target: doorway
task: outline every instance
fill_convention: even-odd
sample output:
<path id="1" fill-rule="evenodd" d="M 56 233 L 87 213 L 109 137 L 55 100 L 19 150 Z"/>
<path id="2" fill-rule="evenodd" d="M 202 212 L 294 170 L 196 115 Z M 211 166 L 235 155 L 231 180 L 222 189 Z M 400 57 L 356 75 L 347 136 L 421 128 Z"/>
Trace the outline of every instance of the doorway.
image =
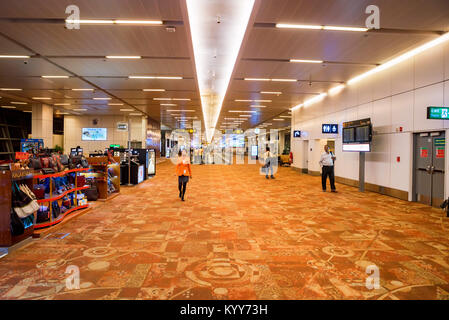
<path id="1" fill-rule="evenodd" d="M 414 165 L 413 188 L 413 200 L 430 206 L 439 207 L 444 200 L 444 196 L 445 158 L 445 132 L 429 132 L 427 133 L 419 133 L 414 135 Z"/>

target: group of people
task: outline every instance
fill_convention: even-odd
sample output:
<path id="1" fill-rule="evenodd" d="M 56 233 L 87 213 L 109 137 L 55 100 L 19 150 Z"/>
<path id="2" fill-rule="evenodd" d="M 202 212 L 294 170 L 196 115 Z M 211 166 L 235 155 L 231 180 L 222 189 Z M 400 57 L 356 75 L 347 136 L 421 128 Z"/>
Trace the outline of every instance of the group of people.
<path id="1" fill-rule="evenodd" d="M 178 183 L 179 197 L 181 201 L 185 201 L 185 196 L 187 184 L 192 177 L 192 172 L 190 160 L 185 149 L 178 152 L 178 158 L 176 168 L 176 174 L 178 177 Z M 334 163 L 336 159 L 335 155 L 330 151 L 329 147 L 325 144 L 324 149 L 325 152 L 321 155 L 319 163 L 322 169 L 322 189 L 324 193 L 326 191 L 327 177 L 329 177 L 331 189 L 331 192 L 337 192 L 335 185 Z M 276 162 L 275 154 L 271 152 L 269 147 L 267 147 L 266 151 L 263 155 L 263 159 L 265 163 L 263 167 L 267 179 L 269 179 L 269 173 L 271 179 L 275 179 L 273 172 L 273 166 Z"/>

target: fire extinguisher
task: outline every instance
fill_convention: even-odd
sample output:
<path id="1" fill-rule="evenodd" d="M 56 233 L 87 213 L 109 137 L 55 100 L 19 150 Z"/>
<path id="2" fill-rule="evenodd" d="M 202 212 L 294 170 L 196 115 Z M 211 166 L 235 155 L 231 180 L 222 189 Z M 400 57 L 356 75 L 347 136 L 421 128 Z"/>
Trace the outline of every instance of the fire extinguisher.
<path id="1" fill-rule="evenodd" d="M 291 151 L 289 155 L 289 161 L 291 165 L 293 162 L 293 154 Z"/>

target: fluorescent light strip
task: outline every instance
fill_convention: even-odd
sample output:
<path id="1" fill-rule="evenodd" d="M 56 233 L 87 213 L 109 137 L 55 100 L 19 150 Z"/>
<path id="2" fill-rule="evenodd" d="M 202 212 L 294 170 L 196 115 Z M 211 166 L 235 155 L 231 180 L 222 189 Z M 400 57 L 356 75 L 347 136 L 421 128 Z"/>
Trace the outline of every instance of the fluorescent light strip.
<path id="1" fill-rule="evenodd" d="M 24 89 L 14 88 L 0 88 L 1 91 L 21 91 Z"/>
<path id="2" fill-rule="evenodd" d="M 320 64 L 324 62 L 321 60 L 312 60 L 296 59 L 290 59 L 290 62 L 295 63 L 305 63 Z"/>
<path id="3" fill-rule="evenodd" d="M 148 92 L 163 92 L 167 90 L 163 89 L 143 89 L 143 91 Z"/>
<path id="4" fill-rule="evenodd" d="M 110 100 L 113 98 L 105 97 L 94 97 L 93 100 Z"/>
<path id="5" fill-rule="evenodd" d="M 235 110 L 231 110 L 228 112 L 233 113 L 257 113 L 257 111 L 249 111 Z"/>
<path id="6" fill-rule="evenodd" d="M 369 76 L 390 68 L 423 52 L 449 40 L 449 32 L 423 45 L 411 50 L 406 53 L 387 62 L 367 72 L 353 78 L 347 82 L 350 86 L 351 85 Z"/>
<path id="7" fill-rule="evenodd" d="M 56 103 L 53 105 L 58 106 L 68 106 L 71 104 L 67 103 Z"/>
<path id="8" fill-rule="evenodd" d="M 159 104 L 162 106 L 177 106 L 177 104 Z"/>
<path id="9" fill-rule="evenodd" d="M 273 119 L 273 121 L 287 121 L 284 119 Z"/>
<path id="10" fill-rule="evenodd" d="M 121 103 L 110 103 L 107 105 L 112 106 L 121 106 L 125 104 Z"/>
<path id="11" fill-rule="evenodd" d="M 75 111 L 87 111 L 87 109 L 80 108 L 78 109 L 72 109 Z"/>
<path id="12" fill-rule="evenodd" d="M 249 81 L 264 81 L 281 82 L 296 82 L 299 80 L 295 79 L 278 79 L 260 78 L 244 78 L 244 80 Z"/>
<path id="13" fill-rule="evenodd" d="M 83 89 L 85 88 L 80 88 L 78 89 L 70 89 L 73 91 L 94 91 L 94 89 L 88 89 L 90 88 Z"/>
<path id="14" fill-rule="evenodd" d="M 31 57 L 27 55 L 0 55 L 0 58 L 13 58 L 11 59 L 18 58 L 22 58 L 26 59 Z"/>
<path id="15" fill-rule="evenodd" d="M 129 24 L 148 25 L 162 25 L 163 23 L 162 21 L 154 20 L 116 20 L 90 19 L 68 19 L 64 20 L 68 23 L 73 24 L 125 24 Z"/>
<path id="16" fill-rule="evenodd" d="M 235 102 L 272 102 L 272 100 L 235 100 Z"/>
<path id="17" fill-rule="evenodd" d="M 288 24 L 278 23 L 280 24 L 276 24 L 276 28 L 290 28 L 295 29 L 316 30 L 321 30 L 340 31 L 364 32 L 368 31 L 368 28 L 354 27 L 332 26 L 311 25 L 293 24 Z"/>
<path id="18" fill-rule="evenodd" d="M 291 116 L 279 116 L 282 118 L 291 118 Z"/>
<path id="19" fill-rule="evenodd" d="M 32 111 L 30 110 L 24 110 L 21 112 L 32 113 Z"/>
<path id="20" fill-rule="evenodd" d="M 108 59 L 140 59 L 143 57 L 139 56 L 104 56 Z"/>
<path id="21" fill-rule="evenodd" d="M 44 75 L 40 77 L 43 78 L 49 78 L 49 79 L 53 78 L 57 79 L 58 78 L 69 78 L 69 76 L 57 75 Z"/>
<path id="22" fill-rule="evenodd" d="M 183 79 L 183 77 L 177 76 L 130 76 L 127 78 L 132 79 L 161 79 L 170 80 Z"/>
<path id="23" fill-rule="evenodd" d="M 28 103 L 24 102 L 19 102 L 13 101 L 9 103 L 14 104 L 21 105 L 25 105 Z"/>
<path id="24" fill-rule="evenodd" d="M 53 98 L 49 97 L 32 97 L 32 99 L 37 100 L 50 100 Z"/>
<path id="25" fill-rule="evenodd" d="M 165 110 L 168 112 L 197 112 L 194 110 Z"/>
<path id="26" fill-rule="evenodd" d="M 334 95 L 338 93 L 345 88 L 345 85 L 343 84 L 337 86 L 332 88 L 328 91 L 330 95 Z"/>
<path id="27" fill-rule="evenodd" d="M 251 108 L 266 108 L 266 106 L 262 105 L 250 105 Z"/>
<path id="28" fill-rule="evenodd" d="M 216 23 L 215 19 L 210 19 L 217 16 L 217 1 L 201 0 L 186 0 L 187 10 L 193 47 L 195 64 L 204 122 L 207 143 L 212 141 L 223 103 L 243 40 L 254 5 L 255 0 L 229 0 L 220 2 L 220 12 L 225 12 L 226 16 L 221 25 Z M 220 53 L 216 55 L 211 54 L 211 50 Z"/>
<path id="29" fill-rule="evenodd" d="M 280 95 L 283 93 L 281 92 L 276 92 L 264 91 L 259 92 L 262 94 L 267 94 Z"/>
<path id="30" fill-rule="evenodd" d="M 120 109 L 120 111 L 125 112 L 136 111 L 133 109 Z"/>
<path id="31" fill-rule="evenodd" d="M 8 109 L 16 109 L 16 107 L 14 106 L 1 106 L 1 108 Z"/>
<path id="32" fill-rule="evenodd" d="M 128 115 L 135 116 L 140 116 L 143 114 L 141 113 L 131 113 Z"/>

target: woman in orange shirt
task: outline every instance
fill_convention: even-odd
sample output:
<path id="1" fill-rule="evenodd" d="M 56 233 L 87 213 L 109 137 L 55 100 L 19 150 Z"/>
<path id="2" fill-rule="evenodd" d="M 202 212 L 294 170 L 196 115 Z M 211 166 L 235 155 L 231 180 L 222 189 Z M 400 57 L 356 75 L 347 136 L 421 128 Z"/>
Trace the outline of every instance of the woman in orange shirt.
<path id="1" fill-rule="evenodd" d="M 191 167 L 189 159 L 185 150 L 181 151 L 183 152 L 179 151 L 178 156 L 178 161 L 176 167 L 176 174 L 178 177 L 178 182 L 179 196 L 183 202 L 186 190 L 186 186 L 189 180 L 192 176 Z"/>

